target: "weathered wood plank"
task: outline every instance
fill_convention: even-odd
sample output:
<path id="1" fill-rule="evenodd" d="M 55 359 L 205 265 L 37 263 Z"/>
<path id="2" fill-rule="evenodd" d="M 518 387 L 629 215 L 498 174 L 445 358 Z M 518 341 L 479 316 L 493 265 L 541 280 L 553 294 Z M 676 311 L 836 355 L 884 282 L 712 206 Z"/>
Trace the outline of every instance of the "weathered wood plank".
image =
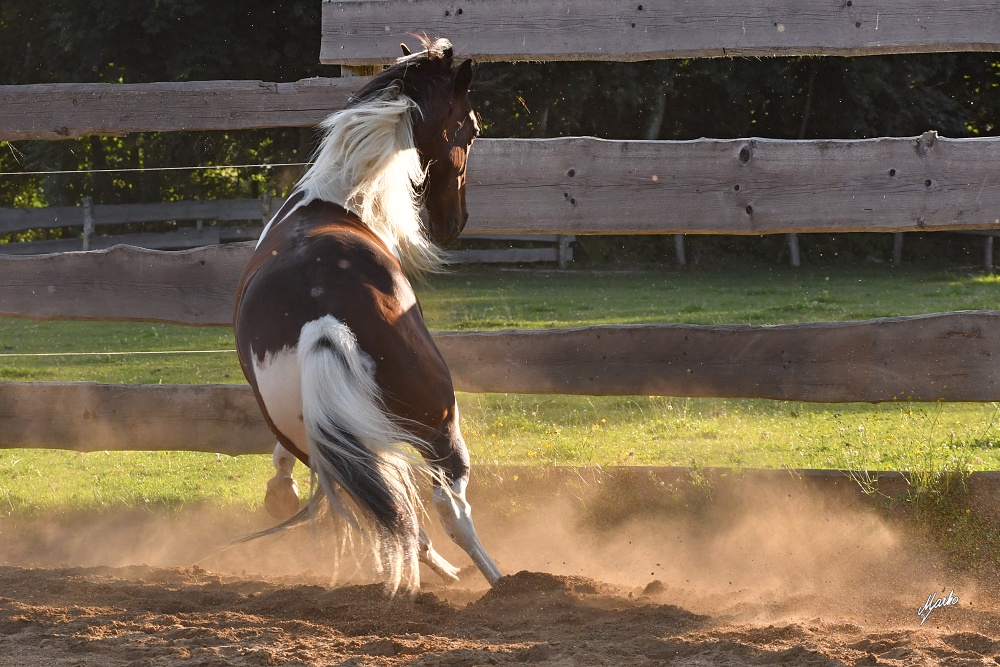
<path id="1" fill-rule="evenodd" d="M 264 200 L 254 199 L 241 200 L 198 200 L 143 204 L 130 204 L 98 205 L 93 207 L 94 212 L 95 226 L 115 224 L 155 222 L 169 220 L 218 220 L 223 221 L 262 220 Z M 274 205 L 279 206 L 283 202 L 283 198 L 277 198 Z"/>
<path id="2" fill-rule="evenodd" d="M 220 228 L 210 227 L 201 229 L 185 228 L 167 232 L 156 232 L 106 236 L 94 236 L 91 240 L 91 250 L 107 249 L 124 244 L 145 249 L 170 250 L 200 248 L 208 246 L 217 246 L 220 242 Z"/>
<path id="3" fill-rule="evenodd" d="M 211 228 L 201 229 L 186 228 L 168 232 L 159 232 L 128 234 L 109 236 L 93 236 L 90 240 L 90 250 L 105 249 L 124 244 L 145 249 L 172 250 L 198 248 L 220 244 L 220 228 Z M 82 250 L 82 239 L 61 239 L 63 240 L 4 244 L 0 245 L 0 255 L 23 255 L 60 252 L 73 252 Z"/>
<path id="4" fill-rule="evenodd" d="M 80 226 L 84 225 L 84 208 L 80 206 L 55 206 L 39 208 L 0 208 L 0 234 L 5 234 L 35 229 L 47 229 Z"/>
<path id="5" fill-rule="evenodd" d="M 206 81 L 139 84 L 44 84 L 0 86 L 0 140 L 68 139 L 88 135 L 121 135 L 133 132 L 200 130 L 226 130 L 313 126 L 330 113 L 344 107 L 350 94 L 365 85 L 366 79 L 313 78 L 287 83 L 272 83 L 257 81 Z"/>
<path id="6" fill-rule="evenodd" d="M 460 236 L 462 240 L 496 241 L 525 242 L 542 242 L 547 243 L 558 242 L 562 236 L 557 234 L 514 234 L 464 233 Z"/>
<path id="7" fill-rule="evenodd" d="M 38 319 L 99 319 L 168 322 L 200 326 L 230 326 L 236 283 L 253 249 L 253 243 L 239 243 L 179 252 L 164 252 L 117 245 L 107 250 L 35 256 L 0 256 L 0 315 Z"/>
<path id="8" fill-rule="evenodd" d="M 435 334 L 435 338 L 452 371 L 457 390 L 483 392 L 749 397 L 821 402 L 944 401 L 1000 401 L 1000 371 L 994 361 L 1000 354 L 1000 312 L 981 311 L 855 322 L 773 326 L 607 326 L 557 330 Z M 59 447 L 85 451 L 107 449 L 185 449 L 231 453 L 265 453 L 273 446 L 248 386 L 142 386 L 47 383 L 0 383 L 0 447 Z"/>
<path id="9" fill-rule="evenodd" d="M 148 249 L 189 249 L 224 243 L 256 241 L 262 232 L 264 226 L 248 227 L 214 227 L 201 230 L 183 229 L 171 232 L 144 233 L 107 236 L 96 236 L 91 238 L 91 249 L 105 249 L 120 245 L 127 245 Z M 82 238 L 0 244 L 0 255 L 37 255 L 80 251 L 82 246 Z"/>
<path id="10" fill-rule="evenodd" d="M 558 262 L 558 248 L 511 248 L 509 249 L 470 249 L 453 251 L 448 254 L 454 263 L 522 263 L 545 262 Z"/>
<path id="11" fill-rule="evenodd" d="M 794 141 L 761 139 L 674 141 L 610 141 L 588 138 L 482 140 L 471 151 L 468 181 L 469 232 L 593 234 L 652 233 L 704 233 L 743 234 L 833 232 L 881 232 L 1000 228 L 1000 139 L 944 139 L 931 132 L 922 137 L 861 140 Z"/>
<path id="12" fill-rule="evenodd" d="M 264 220 L 264 201 L 257 199 L 236 200 L 197 200 L 142 204 L 117 204 L 92 206 L 95 227 L 114 224 L 130 224 L 167 221 L 214 220 L 225 221 Z M 0 234 L 4 234 L 28 230 L 78 226 L 83 226 L 84 215 L 82 206 L 64 206 L 58 207 L 26 208 L 0 208 Z M 271 210 L 277 210 L 285 198 L 278 197 L 271 200 Z"/>
<path id="13" fill-rule="evenodd" d="M 182 252 L 162 252 L 148 248 L 182 248 L 217 243 L 225 228 L 205 228 L 201 230 L 185 229 L 176 232 L 92 237 L 93 252 L 69 252 L 80 249 L 80 239 L 0 245 L 0 315 L 38 319 L 85 319 L 131 321 L 157 321 L 202 326 L 230 326 L 236 283 L 253 249 L 254 242 L 210 246 Z M 558 260 L 556 248 L 502 250 L 468 250 L 455 252 L 457 262 L 507 261 L 512 262 Z M 54 250 L 56 254 L 30 255 L 46 249 Z M 259 233 L 259 230 L 237 230 L 236 234 Z M 142 247 L 118 245 L 124 239 Z"/>
<path id="14" fill-rule="evenodd" d="M 233 455 L 270 452 L 274 446 L 274 440 L 264 421 L 250 389 L 247 385 L 114 385 L 87 383 L 0 383 L 0 448 L 22 447 L 71 449 L 77 451 L 124 450 L 162 451 L 177 450 L 217 452 Z"/>
<path id="15" fill-rule="evenodd" d="M 219 228 L 220 242 L 227 243 L 237 241 L 256 241 L 263 232 L 264 225 L 250 227 L 238 226 L 228 226 Z"/>
<path id="16" fill-rule="evenodd" d="M 34 256 L 44 254 L 51 254 L 81 251 L 83 246 L 82 237 L 51 240 L 47 240 L 0 244 L 0 256 L 9 255 L 25 255 Z"/>
<path id="17" fill-rule="evenodd" d="M 826 402 L 937 401 L 992 401 L 1000 398 L 1000 368 L 992 360 L 1000 357 L 1000 311 L 975 311 L 866 321 L 773 326 L 696 326 L 692 325 L 606 326 L 564 330 L 512 331 L 469 334 L 437 334 L 435 339 L 463 392 L 565 393 L 592 395 L 645 395 L 749 397 Z"/>
<path id="18" fill-rule="evenodd" d="M 547 2 L 512 0 L 324 0 L 320 62 L 349 64 L 386 63 L 399 56 L 399 42 L 414 43 L 413 32 L 450 38 L 460 54 L 484 61 L 614 60 L 619 61 L 747 55 L 760 56 L 830 54 L 845 55 L 1000 50 L 1000 3 L 996 0 L 868 0 L 851 3 L 834 0 L 702 0 L 696 3 L 678 0 L 554 0 Z"/>

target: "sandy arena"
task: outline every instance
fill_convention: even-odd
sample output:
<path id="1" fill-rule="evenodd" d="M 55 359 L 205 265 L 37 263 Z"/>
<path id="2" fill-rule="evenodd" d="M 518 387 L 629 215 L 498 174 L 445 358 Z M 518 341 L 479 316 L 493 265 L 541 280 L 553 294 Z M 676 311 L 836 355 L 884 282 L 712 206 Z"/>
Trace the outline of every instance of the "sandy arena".
<path id="1" fill-rule="evenodd" d="M 419 596 L 390 599 L 353 558 L 336 559 L 338 540 L 319 527 L 209 555 L 229 539 L 269 523 L 267 518 L 194 510 L 40 519 L 0 518 L 0 666 L 221 665 L 764 665 L 979 665 L 1000 663 L 1000 600 L 995 573 L 962 574 L 945 568 L 928 539 L 879 515 L 848 493 L 818 493 L 800 484 L 777 485 L 763 494 L 756 485 L 738 485 L 697 498 L 664 491 L 660 501 L 638 511 L 643 493 L 610 497 L 593 482 L 508 494 L 500 483 L 474 499 L 480 531 L 507 576 L 493 591 L 467 566 L 462 584 L 446 588 L 429 572 Z M 945 598 L 952 590 L 960 602 L 933 610 L 922 627 L 916 612 L 933 592 Z M 468 563 L 439 533 L 434 544 L 455 563 Z"/>

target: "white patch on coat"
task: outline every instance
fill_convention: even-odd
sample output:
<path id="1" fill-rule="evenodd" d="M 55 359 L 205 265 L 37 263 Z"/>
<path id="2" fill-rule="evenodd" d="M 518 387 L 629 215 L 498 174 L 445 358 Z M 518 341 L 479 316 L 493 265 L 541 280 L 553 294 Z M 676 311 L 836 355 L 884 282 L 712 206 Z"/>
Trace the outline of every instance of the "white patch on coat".
<path id="1" fill-rule="evenodd" d="M 305 430 L 302 419 L 302 382 L 296 347 L 282 349 L 275 353 L 267 353 L 262 362 L 258 362 L 257 356 L 252 353 L 254 371 L 258 388 L 268 416 L 277 429 L 302 452 L 307 452 L 308 448 Z"/>
<path id="2" fill-rule="evenodd" d="M 259 246 L 262 241 L 271 228 L 287 218 L 298 209 L 311 203 L 315 198 L 306 193 L 304 197 L 284 214 L 281 209 L 269 220 L 257 241 L 255 248 Z M 279 220 L 278 215 L 282 215 Z"/>

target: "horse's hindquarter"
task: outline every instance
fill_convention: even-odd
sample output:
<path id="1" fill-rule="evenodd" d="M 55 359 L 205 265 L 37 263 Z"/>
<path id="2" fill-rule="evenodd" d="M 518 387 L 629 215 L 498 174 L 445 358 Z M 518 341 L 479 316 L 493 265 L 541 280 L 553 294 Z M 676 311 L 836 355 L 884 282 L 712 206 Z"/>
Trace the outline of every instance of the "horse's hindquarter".
<path id="1" fill-rule="evenodd" d="M 352 221 L 333 214 L 341 208 L 314 204 L 301 209 L 270 231 L 254 253 L 240 286 L 235 322 L 237 345 L 242 365 L 268 421 L 281 442 L 304 459 L 305 443 L 301 419 L 301 383 L 296 350 L 303 325 L 326 316 L 332 316 L 352 330 L 360 349 L 371 358 L 386 407 L 397 416 L 436 431 L 447 418 L 454 405 L 454 394 L 449 371 L 427 330 L 411 286 L 396 261 L 372 235 Z"/>

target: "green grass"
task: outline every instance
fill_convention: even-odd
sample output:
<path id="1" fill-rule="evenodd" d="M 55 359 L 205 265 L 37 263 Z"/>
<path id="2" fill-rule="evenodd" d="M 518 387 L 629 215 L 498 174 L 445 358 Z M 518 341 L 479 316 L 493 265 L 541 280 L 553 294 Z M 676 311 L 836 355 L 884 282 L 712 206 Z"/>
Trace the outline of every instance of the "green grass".
<path id="1" fill-rule="evenodd" d="M 931 270 L 896 271 L 888 268 L 832 269 L 821 271 L 767 267 L 728 270 L 617 272 L 506 272 L 479 270 L 436 278 L 420 292 L 427 320 L 431 329 L 452 330 L 561 327 L 600 324 L 677 323 L 700 324 L 772 324 L 852 320 L 973 309 L 995 309 L 1000 303 L 1000 280 L 996 277 L 958 274 Z"/>
<path id="2" fill-rule="evenodd" d="M 1000 469 L 998 407 L 992 404 L 812 404 L 760 400 L 502 395 L 460 395 L 464 430 L 476 464 L 635 465 L 888 469 L 921 471 Z M 898 271 L 883 266 L 858 269 L 796 270 L 775 267 L 623 272 L 518 272 L 467 268 L 434 278 L 418 289 L 429 326 L 436 330 L 562 327 L 618 323 L 769 324 L 860 319 L 971 309 L 996 309 L 1000 301 L 1000 279 L 918 268 Z M 101 508 L 159 505 L 174 507 L 197 502 L 252 507 L 260 504 L 264 482 L 271 475 L 267 457 L 230 457 L 192 453 L 77 453 L 33 450 L 0 451 L 0 514 L 69 506 Z M 196 350 L 232 350 L 232 331 L 137 323 L 51 322 L 0 319 L 0 354 Z M 0 357 L 0 381 L 93 381 L 119 383 L 243 383 L 243 377 L 231 351 L 209 354 Z"/>
<path id="3" fill-rule="evenodd" d="M 252 508 L 261 505 L 265 481 L 273 474 L 268 456 L 235 457 L 189 452 L 103 452 L 82 453 L 50 450 L 8 450 L 0 453 L 0 516 L 30 514 L 64 510 L 110 510 L 126 508 L 179 509 L 189 505 L 207 504 L 219 508 L 237 507 Z M 308 489 L 308 474 L 298 474 L 301 488 Z"/>

